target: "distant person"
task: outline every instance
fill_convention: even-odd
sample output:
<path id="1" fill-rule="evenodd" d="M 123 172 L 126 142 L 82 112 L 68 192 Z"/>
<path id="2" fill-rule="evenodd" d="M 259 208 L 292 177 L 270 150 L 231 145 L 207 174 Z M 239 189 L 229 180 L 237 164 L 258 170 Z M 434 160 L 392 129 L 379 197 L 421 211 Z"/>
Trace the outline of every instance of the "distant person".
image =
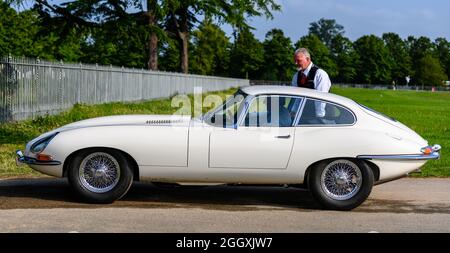
<path id="1" fill-rule="evenodd" d="M 294 55 L 294 59 L 295 63 L 298 67 L 298 72 L 295 73 L 292 79 L 292 86 L 300 87 L 305 88 L 314 89 L 321 92 L 329 92 L 331 85 L 331 81 L 327 73 L 322 69 L 313 64 L 309 51 L 305 48 L 300 48 L 295 51 Z M 317 118 L 323 118 L 325 115 L 325 103 L 315 102 L 315 113 Z"/>

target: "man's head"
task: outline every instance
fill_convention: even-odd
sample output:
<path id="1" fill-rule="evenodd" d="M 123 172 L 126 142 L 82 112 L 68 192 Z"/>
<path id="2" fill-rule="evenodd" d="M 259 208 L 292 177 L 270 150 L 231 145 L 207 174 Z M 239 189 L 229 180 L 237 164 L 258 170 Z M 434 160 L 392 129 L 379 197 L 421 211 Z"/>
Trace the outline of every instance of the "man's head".
<path id="1" fill-rule="evenodd" d="M 297 66 L 302 70 L 307 68 L 311 62 L 311 59 L 309 51 L 305 48 L 300 48 L 296 50 L 294 54 L 294 60 Z"/>

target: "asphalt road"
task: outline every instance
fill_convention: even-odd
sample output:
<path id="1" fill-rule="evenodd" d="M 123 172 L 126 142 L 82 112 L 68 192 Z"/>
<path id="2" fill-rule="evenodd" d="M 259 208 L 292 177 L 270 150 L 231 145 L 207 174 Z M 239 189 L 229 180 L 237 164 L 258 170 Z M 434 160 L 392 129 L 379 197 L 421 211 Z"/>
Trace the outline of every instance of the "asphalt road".
<path id="1" fill-rule="evenodd" d="M 124 198 L 109 205 L 96 205 L 80 203 L 72 194 L 66 180 L 49 178 L 38 178 L 34 179 L 0 179 L 0 232 L 182 232 L 243 232 L 377 232 L 450 232 L 450 179 L 423 179 L 407 178 L 375 186 L 368 200 L 359 207 L 349 212 L 327 211 L 319 210 L 308 191 L 293 188 L 279 187 L 231 186 L 211 186 L 198 189 L 186 188 L 160 189 L 149 183 L 135 183 Z"/>

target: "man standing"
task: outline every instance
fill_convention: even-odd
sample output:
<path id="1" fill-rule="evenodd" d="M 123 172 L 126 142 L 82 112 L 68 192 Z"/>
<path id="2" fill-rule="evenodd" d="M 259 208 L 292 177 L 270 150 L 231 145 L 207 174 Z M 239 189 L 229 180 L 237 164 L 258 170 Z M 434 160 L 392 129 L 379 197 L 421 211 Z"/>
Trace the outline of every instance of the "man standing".
<path id="1" fill-rule="evenodd" d="M 294 60 L 299 69 L 299 70 L 293 77 L 292 82 L 292 86 L 300 87 L 305 88 L 314 89 L 321 92 L 329 92 L 331 86 L 331 82 L 329 77 L 327 73 L 323 70 L 319 68 L 312 63 L 309 51 L 305 48 L 300 48 L 295 51 L 294 56 Z M 322 122 L 325 115 L 325 108 L 326 104 L 321 102 L 316 101 L 310 106 L 313 106 L 313 111 L 315 111 L 315 116 L 316 120 Z M 304 110 L 304 114 L 311 110 L 306 109 L 311 107 L 307 106 Z M 298 108 L 296 104 L 294 108 Z"/>
<path id="2" fill-rule="evenodd" d="M 294 60 L 300 71 L 294 74 L 292 81 L 292 86 L 314 89 L 323 92 L 329 92 L 331 86 L 331 82 L 327 73 L 323 70 L 314 65 L 311 59 L 309 51 L 305 48 L 301 48 L 296 50 L 294 56 Z"/>

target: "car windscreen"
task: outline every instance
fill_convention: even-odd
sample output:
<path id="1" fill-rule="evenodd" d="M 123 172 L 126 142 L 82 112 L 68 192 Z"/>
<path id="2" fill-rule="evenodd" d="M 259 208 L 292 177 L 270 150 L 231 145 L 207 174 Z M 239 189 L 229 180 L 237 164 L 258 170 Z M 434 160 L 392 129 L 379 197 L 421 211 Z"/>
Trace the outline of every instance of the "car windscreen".
<path id="1" fill-rule="evenodd" d="M 244 101 L 247 94 L 239 90 L 234 95 L 229 97 L 223 104 L 219 106 L 205 114 L 202 118 L 205 122 L 211 125 L 217 126 L 228 127 L 233 127 L 237 122 L 241 107 L 241 103 Z"/>

